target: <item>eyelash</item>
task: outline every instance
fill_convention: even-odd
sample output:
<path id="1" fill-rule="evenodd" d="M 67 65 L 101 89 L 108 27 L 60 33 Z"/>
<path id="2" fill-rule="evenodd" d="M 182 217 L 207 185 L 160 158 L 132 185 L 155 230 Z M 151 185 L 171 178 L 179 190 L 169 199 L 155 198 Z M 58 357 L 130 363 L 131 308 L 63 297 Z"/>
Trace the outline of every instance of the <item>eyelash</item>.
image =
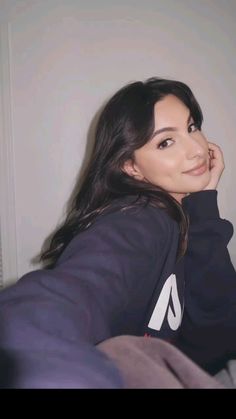
<path id="1" fill-rule="evenodd" d="M 169 146 L 161 148 L 160 146 L 161 146 L 166 142 L 170 140 L 173 141 L 172 138 L 168 138 L 166 139 L 162 141 L 160 141 L 162 142 L 158 144 L 158 149 L 163 149 L 168 147 Z M 192 126 L 194 126 L 197 128 L 194 130 L 200 130 L 200 126 L 199 128 L 198 124 L 195 123 L 191 123 L 188 127 L 188 131 L 189 133 L 189 128 Z M 194 132 L 195 131 L 190 131 L 190 132 Z"/>

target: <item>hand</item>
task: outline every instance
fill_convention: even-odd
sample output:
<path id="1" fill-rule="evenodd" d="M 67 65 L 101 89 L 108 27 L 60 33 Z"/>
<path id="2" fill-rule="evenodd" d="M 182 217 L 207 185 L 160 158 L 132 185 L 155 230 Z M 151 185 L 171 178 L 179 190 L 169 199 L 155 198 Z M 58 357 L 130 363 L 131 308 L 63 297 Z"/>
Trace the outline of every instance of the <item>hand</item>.
<path id="1" fill-rule="evenodd" d="M 216 189 L 217 186 L 219 182 L 221 176 L 225 167 L 224 161 L 223 154 L 219 146 L 213 143 L 209 142 L 208 141 L 209 147 L 209 157 L 210 157 L 209 161 L 209 165 L 210 175 L 211 175 L 210 180 L 208 184 L 203 190 Z"/>

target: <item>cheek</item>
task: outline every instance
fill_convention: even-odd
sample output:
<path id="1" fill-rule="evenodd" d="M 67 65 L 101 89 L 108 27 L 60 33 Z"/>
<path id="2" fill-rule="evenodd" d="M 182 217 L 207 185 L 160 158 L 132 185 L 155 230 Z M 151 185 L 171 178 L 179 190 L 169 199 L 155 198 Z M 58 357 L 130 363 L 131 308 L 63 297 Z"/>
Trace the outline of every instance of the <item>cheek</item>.
<path id="1" fill-rule="evenodd" d="M 141 159 L 139 165 L 145 177 L 151 180 L 160 181 L 164 178 L 171 178 L 175 176 L 181 166 L 180 162 L 176 159 L 176 155 L 174 158 L 166 157 L 163 152 L 163 155 L 152 153 L 145 156 L 145 158 Z"/>
<path id="2" fill-rule="evenodd" d="M 135 151 L 134 155 L 136 164 L 141 175 L 150 181 L 154 181 L 155 183 L 159 181 L 175 180 L 177 175 L 182 172 L 183 168 L 183 156 L 181 153 L 177 153 L 174 147 L 170 149 L 162 152 L 158 151 L 155 149 L 147 149 L 143 148 Z"/>
<path id="3" fill-rule="evenodd" d="M 206 138 L 202 132 L 199 134 L 200 136 L 199 140 L 202 146 L 206 153 L 208 153 L 208 151 L 209 147 L 208 142 Z"/>
<path id="4" fill-rule="evenodd" d="M 175 152 L 174 151 L 174 147 L 172 150 L 170 149 L 161 155 L 161 158 L 159 158 L 159 164 L 158 166 L 160 175 L 169 177 L 170 178 L 174 177 L 178 173 L 182 171 L 183 163 L 183 159 L 181 155 Z"/>

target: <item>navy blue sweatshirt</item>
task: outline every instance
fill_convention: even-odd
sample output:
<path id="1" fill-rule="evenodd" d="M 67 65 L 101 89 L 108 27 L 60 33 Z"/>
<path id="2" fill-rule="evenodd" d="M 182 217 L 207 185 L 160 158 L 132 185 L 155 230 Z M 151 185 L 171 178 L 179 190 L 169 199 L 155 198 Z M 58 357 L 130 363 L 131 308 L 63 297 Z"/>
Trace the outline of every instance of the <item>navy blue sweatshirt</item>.
<path id="1" fill-rule="evenodd" d="M 61 343 L 63 358 L 63 346 L 68 357 L 75 360 L 77 365 L 86 365 L 89 348 L 98 358 L 93 362 L 99 370 L 103 369 L 111 381 L 110 387 L 120 386 L 119 376 L 107 359 L 99 359 L 100 354 L 95 353 L 93 346 L 110 337 L 124 334 L 159 337 L 173 343 L 204 368 L 213 372 L 227 359 L 236 354 L 236 274 L 227 249 L 227 245 L 233 233 L 231 222 L 220 218 L 217 203 L 217 192 L 212 190 L 193 193 L 182 200 L 183 206 L 190 218 L 189 242 L 187 252 L 183 258 L 176 262 L 179 237 L 179 228 L 176 222 L 162 209 L 142 205 L 121 210 L 122 200 L 98 217 L 89 228 L 76 236 L 69 244 L 60 257 L 54 269 L 34 271 L 24 275 L 18 283 L 0 292 L 0 349 L 7 354 L 19 351 L 23 354 L 56 354 Z M 94 368 L 88 361 L 88 376 L 92 377 Z M 17 366 L 21 368 L 20 360 L 16 359 Z M 80 348 L 77 354 L 75 348 Z"/>

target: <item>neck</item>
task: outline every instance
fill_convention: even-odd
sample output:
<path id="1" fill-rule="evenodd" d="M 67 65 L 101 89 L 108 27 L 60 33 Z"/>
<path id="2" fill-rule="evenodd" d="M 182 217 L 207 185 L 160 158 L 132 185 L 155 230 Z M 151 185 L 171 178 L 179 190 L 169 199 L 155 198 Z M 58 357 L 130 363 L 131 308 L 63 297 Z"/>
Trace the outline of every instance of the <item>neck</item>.
<path id="1" fill-rule="evenodd" d="M 186 195 L 187 197 L 188 193 L 170 193 L 170 195 L 176 199 L 180 204 L 182 204 L 182 200 Z"/>

